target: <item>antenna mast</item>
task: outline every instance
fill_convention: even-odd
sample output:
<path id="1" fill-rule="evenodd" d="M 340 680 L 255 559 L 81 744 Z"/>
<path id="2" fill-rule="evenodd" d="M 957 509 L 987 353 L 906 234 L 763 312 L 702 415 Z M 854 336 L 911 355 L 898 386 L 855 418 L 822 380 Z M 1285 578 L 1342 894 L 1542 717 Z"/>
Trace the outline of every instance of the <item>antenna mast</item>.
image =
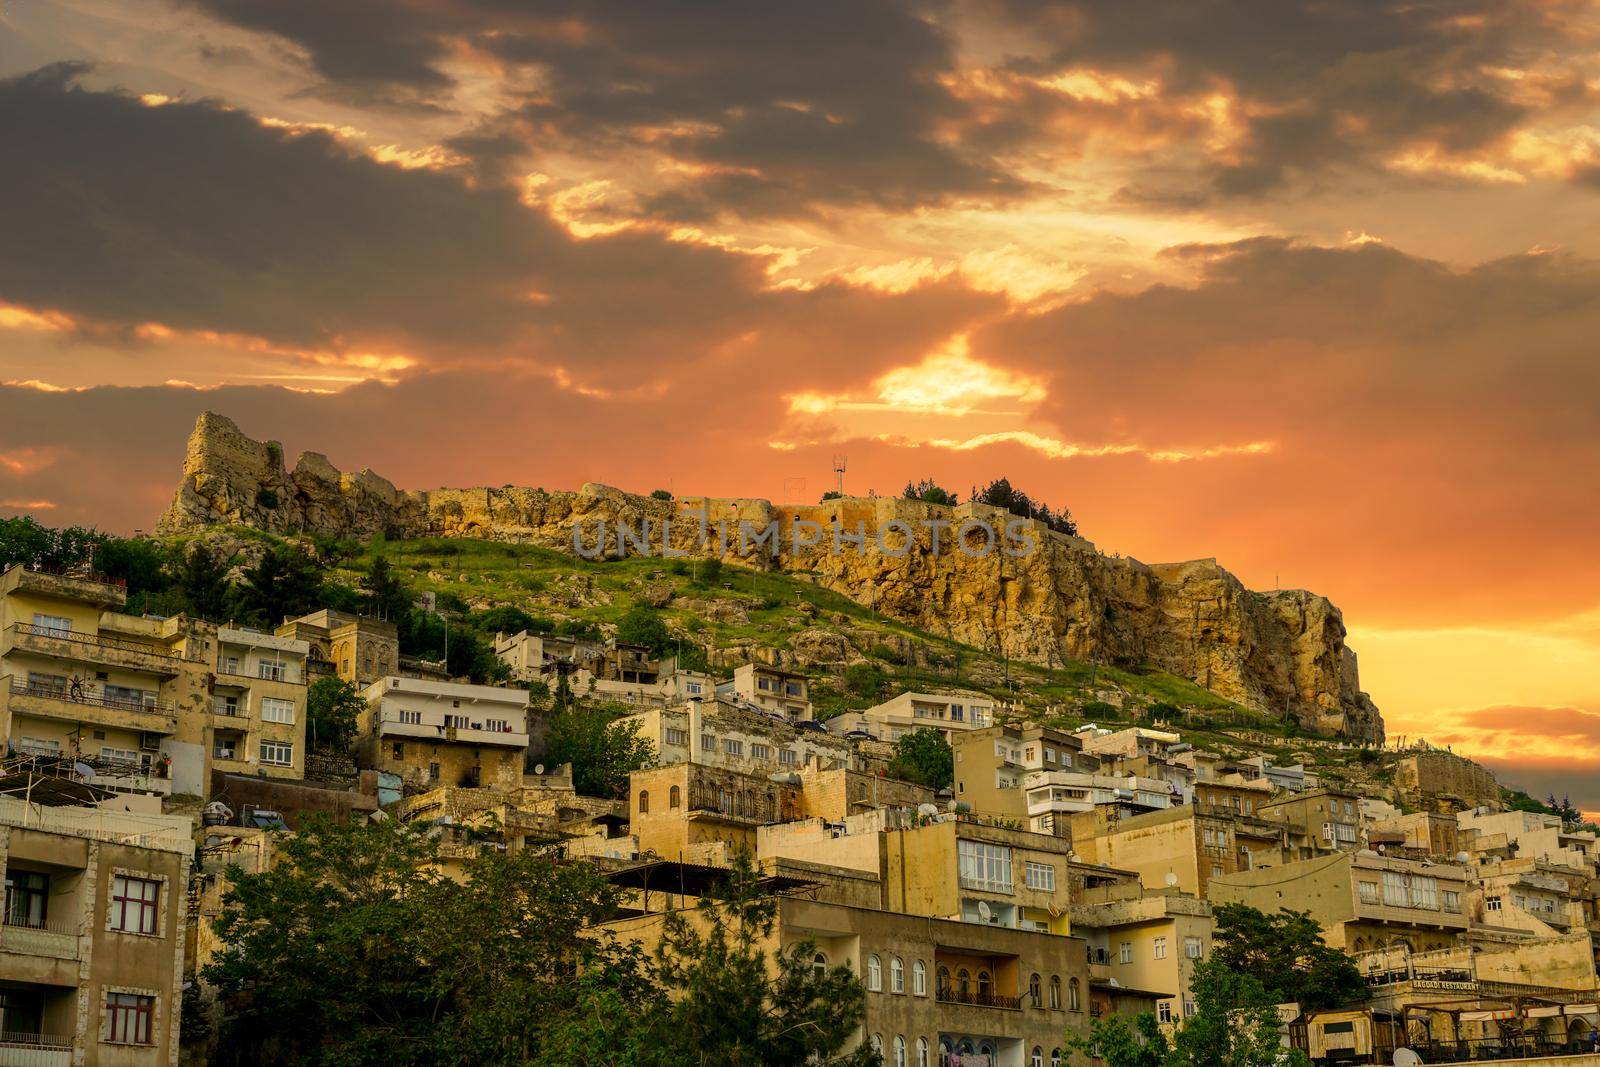
<path id="1" fill-rule="evenodd" d="M 833 470 L 836 476 L 836 485 L 839 496 L 844 497 L 844 478 L 847 462 L 847 456 L 836 453 L 833 457 Z"/>

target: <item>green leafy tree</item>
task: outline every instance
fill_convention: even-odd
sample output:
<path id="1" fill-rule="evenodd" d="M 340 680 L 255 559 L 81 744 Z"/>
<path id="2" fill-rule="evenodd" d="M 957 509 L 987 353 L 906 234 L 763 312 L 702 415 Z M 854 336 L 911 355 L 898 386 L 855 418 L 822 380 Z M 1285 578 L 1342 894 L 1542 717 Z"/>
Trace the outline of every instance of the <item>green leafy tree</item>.
<path id="1" fill-rule="evenodd" d="M 866 1012 L 863 982 L 846 966 L 815 967 L 815 944 L 803 941 L 782 952 L 773 947 L 778 901 L 760 892 L 758 875 L 747 852 L 736 852 L 726 891 L 716 900 L 704 899 L 694 912 L 675 911 L 666 917 L 656 957 L 658 979 L 669 992 L 666 1025 L 660 1034 L 665 1063 L 727 1067 L 878 1067 L 883 1059 L 864 1045 L 845 1053 Z"/>
<path id="2" fill-rule="evenodd" d="M 1216 904 L 1213 959 L 1224 967 L 1257 981 L 1275 1002 L 1298 1002 L 1305 1011 L 1339 1009 L 1364 999 L 1368 991 L 1352 958 L 1343 950 L 1327 945 L 1322 939 L 1320 926 L 1305 913 L 1284 909 L 1271 915 L 1244 904 Z"/>
<path id="3" fill-rule="evenodd" d="M 871 663 L 859 663 L 848 666 L 844 673 L 844 684 L 849 691 L 858 697 L 866 699 L 873 699 L 879 696 L 888 682 L 888 677 L 881 667 Z"/>
<path id="4" fill-rule="evenodd" d="M 928 478 L 916 483 L 908 482 L 903 492 L 904 499 L 923 501 L 927 503 L 946 506 L 956 506 L 959 502 L 959 497 L 936 484 L 932 479 Z"/>
<path id="5" fill-rule="evenodd" d="M 414 598 L 384 556 L 377 556 L 361 580 L 361 589 L 365 597 L 367 611 L 379 618 L 399 623 L 413 611 Z"/>
<path id="6" fill-rule="evenodd" d="M 274 626 L 287 617 L 296 617 L 320 607 L 323 571 L 311 557 L 291 545 L 274 545 L 264 553 L 256 565 L 245 572 L 245 585 L 238 592 L 237 607 L 242 616 L 259 625 Z"/>
<path id="7" fill-rule="evenodd" d="M 648 740 L 640 736 L 637 722 L 619 722 L 609 708 L 579 701 L 568 701 L 550 717 L 546 738 L 546 762 L 554 764 L 572 763 L 574 784 L 578 794 L 616 799 L 626 796 L 629 774 L 650 764 L 655 759 L 655 750 Z"/>
<path id="8" fill-rule="evenodd" d="M 940 731 L 924 727 L 905 735 L 897 742 L 895 754 L 888 767 L 890 776 L 924 785 L 937 790 L 950 786 L 953 782 L 953 756 L 950 744 Z"/>
<path id="9" fill-rule="evenodd" d="M 592 985 L 638 972 L 638 960 L 606 938 L 582 932 L 615 912 L 616 892 L 586 865 L 553 863 L 530 850 L 488 854 L 467 864 L 463 882 L 441 876 L 431 865 L 437 845 L 395 820 L 363 825 L 314 820 L 278 842 L 278 861 L 270 870 L 248 875 L 234 867 L 216 931 L 224 947 L 203 973 L 222 1004 L 221 1060 L 246 1065 L 329 1065 L 333 1067 L 513 1066 L 542 1061 L 551 1023 L 571 1016 L 579 1001 L 573 974 L 584 974 Z"/>
<path id="10" fill-rule="evenodd" d="M 218 623 L 225 619 L 231 596 L 231 588 L 228 580 L 229 562 L 203 541 L 194 541 L 182 555 L 175 569 L 174 587 L 184 610 L 194 616 Z"/>
<path id="11" fill-rule="evenodd" d="M 1074 536 L 1078 535 L 1078 527 L 1066 508 L 1054 513 L 1044 502 L 1034 500 L 1025 492 L 1012 486 L 1007 478 L 1002 477 L 993 481 L 981 489 L 974 488 L 971 497 L 974 501 L 998 508 L 1020 517 L 1028 517 L 1040 520 L 1053 530 Z"/>
<path id="12" fill-rule="evenodd" d="M 313 746 L 338 751 L 345 751 L 355 734 L 359 715 L 366 709 L 366 702 L 354 684 L 332 676 L 320 678 L 308 687 L 307 696 L 308 729 Z"/>
<path id="13" fill-rule="evenodd" d="M 147 538 L 110 538 L 98 545 L 93 560 L 94 569 L 107 576 L 123 579 L 127 584 L 128 600 L 136 607 L 152 608 L 158 605 L 157 597 L 173 585 L 169 569 L 173 560 L 171 552 L 163 544 Z"/>
<path id="14" fill-rule="evenodd" d="M 668 490 L 658 488 L 652 491 L 650 495 L 651 499 L 661 501 L 671 501 L 674 495 Z"/>
<path id="15" fill-rule="evenodd" d="M 619 620 L 616 636 L 618 642 L 644 646 L 657 656 L 667 655 L 674 647 L 674 639 L 658 611 L 644 605 L 635 605 Z"/>

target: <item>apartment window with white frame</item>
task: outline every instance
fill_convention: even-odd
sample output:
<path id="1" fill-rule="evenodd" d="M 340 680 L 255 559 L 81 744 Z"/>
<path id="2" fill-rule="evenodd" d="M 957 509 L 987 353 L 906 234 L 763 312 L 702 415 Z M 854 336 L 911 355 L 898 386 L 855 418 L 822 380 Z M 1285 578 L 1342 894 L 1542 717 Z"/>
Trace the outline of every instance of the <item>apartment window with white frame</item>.
<path id="1" fill-rule="evenodd" d="M 708 733 L 703 733 L 701 737 L 701 750 L 709 752 L 717 750 L 717 740 L 714 734 Z"/>
<path id="2" fill-rule="evenodd" d="M 1158 960 L 1167 958 L 1167 940 L 1165 936 L 1154 937 L 1153 946 L 1153 958 Z"/>
<path id="3" fill-rule="evenodd" d="M 262 698 L 261 703 L 261 717 L 264 722 L 291 724 L 295 721 L 295 707 L 293 701 L 280 698 Z"/>
<path id="4" fill-rule="evenodd" d="M 1172 1001 L 1161 1001 L 1158 1005 L 1158 1022 L 1165 1024 L 1169 1024 L 1173 1022 Z"/>
<path id="5" fill-rule="evenodd" d="M 963 888 L 1002 893 L 1014 892 L 1011 851 L 1010 847 L 963 839 L 958 841 L 959 882 Z"/>
<path id="6" fill-rule="evenodd" d="M 780 764 L 788 766 L 798 764 L 798 753 L 791 749 L 785 748 L 781 748 L 778 753 Z"/>
<path id="7" fill-rule="evenodd" d="M 688 743 L 688 734 L 686 730 L 680 728 L 668 727 L 664 731 L 664 740 L 665 744 L 681 747 L 686 747 Z"/>
<path id="8" fill-rule="evenodd" d="M 742 757 L 743 753 L 743 742 L 732 738 L 726 738 L 723 742 L 724 753 L 729 756 L 736 757 Z"/>
<path id="9" fill-rule="evenodd" d="M 1362 903 L 1375 904 L 1379 902 L 1379 890 L 1378 883 L 1369 881 L 1359 881 L 1358 886 L 1359 898 Z"/>
<path id="10" fill-rule="evenodd" d="M 293 758 L 293 746 L 286 742 L 263 740 L 260 744 L 260 759 L 263 764 L 278 766 L 292 766 Z"/>
<path id="11" fill-rule="evenodd" d="M 257 677 L 266 680 L 283 681 L 286 676 L 286 669 L 284 663 L 265 660 L 260 660 L 257 665 Z"/>
<path id="12" fill-rule="evenodd" d="M 1025 877 L 1028 888 L 1053 892 L 1055 888 L 1055 877 L 1056 871 L 1053 865 L 1028 860 L 1025 864 Z"/>
<path id="13" fill-rule="evenodd" d="M 1203 943 L 1201 938 L 1196 936 L 1189 936 L 1184 939 L 1185 958 L 1197 960 L 1203 958 Z"/>
<path id="14" fill-rule="evenodd" d="M 1125 941 L 1120 943 L 1119 950 L 1119 962 L 1122 964 L 1131 964 L 1133 961 L 1133 943 Z"/>
<path id="15" fill-rule="evenodd" d="M 399 721 L 403 724 L 420 725 L 422 721 L 422 714 L 420 710 L 401 709 L 399 712 Z"/>
<path id="16" fill-rule="evenodd" d="M 1500 912 L 1502 909 L 1502 898 L 1498 896 L 1485 897 L 1485 910 L 1493 912 Z"/>
<path id="17" fill-rule="evenodd" d="M 32 625 L 41 636 L 58 637 L 70 636 L 73 632 L 72 621 L 70 617 L 55 616 L 43 613 L 34 613 Z"/>
<path id="18" fill-rule="evenodd" d="M 772 750 L 768 745 L 760 743 L 752 742 L 750 755 L 752 759 L 759 760 L 767 760 L 771 759 Z"/>

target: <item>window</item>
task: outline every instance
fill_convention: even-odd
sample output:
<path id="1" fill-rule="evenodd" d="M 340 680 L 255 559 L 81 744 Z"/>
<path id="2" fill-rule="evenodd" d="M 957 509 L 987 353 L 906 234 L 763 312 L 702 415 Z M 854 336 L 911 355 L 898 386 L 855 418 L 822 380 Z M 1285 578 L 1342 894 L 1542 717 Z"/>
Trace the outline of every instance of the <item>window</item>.
<path id="1" fill-rule="evenodd" d="M 990 973 L 987 969 L 979 969 L 977 976 L 977 992 L 981 998 L 986 998 L 990 995 L 992 986 L 992 981 Z"/>
<path id="2" fill-rule="evenodd" d="M 680 787 L 676 785 L 672 785 L 669 789 L 669 808 L 675 809 L 681 807 L 681 792 Z"/>
<path id="3" fill-rule="evenodd" d="M 649 795 L 648 791 L 640 791 L 638 798 L 638 812 L 641 814 L 649 814 Z"/>
<path id="4" fill-rule="evenodd" d="M 1383 872 L 1382 878 L 1383 884 L 1383 896 L 1384 904 L 1390 906 L 1406 906 L 1407 898 L 1404 875 L 1397 872 Z"/>
<path id="5" fill-rule="evenodd" d="M 262 660 L 257 663 L 257 677 L 261 679 L 280 681 L 285 680 L 286 674 L 284 663 Z"/>
<path id="6" fill-rule="evenodd" d="M 665 744 L 681 747 L 686 747 L 688 743 L 688 738 L 687 731 L 679 728 L 669 727 L 664 730 L 664 738 Z"/>
<path id="7" fill-rule="evenodd" d="M 1194 1000 L 1184 999 L 1183 1004 L 1184 1014 L 1186 1018 L 1193 1018 L 1197 1013 L 1197 1008 Z"/>
<path id="8" fill-rule="evenodd" d="M 1132 963 L 1133 957 L 1133 947 L 1132 942 L 1125 942 L 1120 943 L 1119 950 L 1119 962 L 1122 964 L 1128 964 Z"/>
<path id="9" fill-rule="evenodd" d="M 7 868 L 4 885 L 4 924 L 27 927 L 43 927 L 47 914 L 49 891 L 49 876 L 42 873 Z"/>
<path id="10" fill-rule="evenodd" d="M 929 1045 L 926 1038 L 919 1037 L 917 1041 L 917 1060 L 916 1067 L 930 1067 L 929 1062 Z"/>
<path id="11" fill-rule="evenodd" d="M 214 742 L 213 754 L 215 759 L 228 760 L 237 760 L 237 738 L 215 737 Z"/>
<path id="12" fill-rule="evenodd" d="M 239 712 L 239 697 L 234 694 L 218 694 L 214 702 L 214 710 L 216 714 L 227 716 L 237 716 Z"/>
<path id="13" fill-rule="evenodd" d="M 828 966 L 828 961 L 825 953 L 819 951 L 814 954 L 812 964 L 813 971 L 820 974 L 826 971 Z"/>
<path id="14" fill-rule="evenodd" d="M 743 743 L 737 739 L 728 738 L 723 741 L 724 753 L 729 756 L 741 757 L 743 753 Z"/>
<path id="15" fill-rule="evenodd" d="M 703 733 L 701 739 L 701 747 L 703 751 L 715 751 L 717 747 L 717 741 L 715 735 L 708 733 Z"/>
<path id="16" fill-rule="evenodd" d="M 947 967 L 941 965 L 938 969 L 936 975 L 936 979 L 938 995 L 943 996 L 950 990 L 950 975 Z"/>
<path id="17" fill-rule="evenodd" d="M 291 766 L 293 762 L 292 744 L 286 742 L 272 741 L 261 741 L 260 746 L 260 759 L 263 764 L 282 766 Z"/>
<path id="18" fill-rule="evenodd" d="M 1153 943 L 1153 959 L 1165 959 L 1167 954 L 1167 940 L 1165 936 L 1155 937 Z"/>
<path id="19" fill-rule="evenodd" d="M 446 729 L 461 729 L 468 728 L 469 724 L 468 716 L 460 715 L 445 714 L 443 718 L 443 724 Z"/>
<path id="20" fill-rule="evenodd" d="M 1192 936 L 1184 938 L 1184 943 L 1185 957 L 1189 959 L 1199 959 L 1203 958 L 1203 943 L 1201 938 Z"/>
<path id="21" fill-rule="evenodd" d="M 485 729 L 490 732 L 507 733 L 512 732 L 509 721 L 502 719 L 487 719 L 485 722 Z"/>
<path id="22" fill-rule="evenodd" d="M 1041 978 L 1039 974 L 1033 973 L 1029 980 L 1029 997 L 1031 1006 L 1036 1009 L 1042 1007 L 1042 989 Z"/>
<path id="23" fill-rule="evenodd" d="M 868 957 L 867 970 L 867 987 L 869 991 L 882 991 L 882 966 L 880 958 L 877 954 L 873 954 Z"/>
<path id="24" fill-rule="evenodd" d="M 294 714 L 295 710 L 294 703 L 290 700 L 278 698 L 263 698 L 261 702 L 261 716 L 264 722 L 291 724 L 295 721 Z"/>
<path id="25" fill-rule="evenodd" d="M 1502 899 L 1498 896 L 1485 897 L 1485 907 L 1487 911 L 1498 912 L 1502 910 Z"/>
<path id="26" fill-rule="evenodd" d="M 793 750 L 785 748 L 779 750 L 779 761 L 781 765 L 791 766 L 797 764 L 798 760 L 797 753 Z"/>
<path id="27" fill-rule="evenodd" d="M 895 993 L 905 993 L 905 973 L 903 961 L 899 956 L 893 956 L 890 962 L 890 990 Z"/>
<path id="28" fill-rule="evenodd" d="M 1060 1048 L 1053 1048 L 1051 1053 L 1050 1062 L 1050 1067 L 1062 1067 L 1062 1054 Z"/>
<path id="29" fill-rule="evenodd" d="M 403 724 L 420 725 L 422 720 L 422 713 L 418 710 L 406 710 L 402 709 L 399 713 L 399 721 Z"/>
<path id="30" fill-rule="evenodd" d="M 1009 847 L 967 840 L 958 840 L 959 881 L 963 888 L 994 892 L 1009 893 L 1013 892 L 1011 851 Z"/>
<path id="31" fill-rule="evenodd" d="M 914 961 L 912 972 L 912 993 L 917 996 L 926 996 L 926 965 L 921 959 Z"/>
<path id="32" fill-rule="evenodd" d="M 970 973 L 964 968 L 960 968 L 956 974 L 956 988 L 958 995 L 964 997 L 969 993 L 970 979 Z"/>
<path id="33" fill-rule="evenodd" d="M 894 1039 L 893 1046 L 893 1061 L 894 1067 L 907 1067 L 906 1058 L 907 1048 L 905 1038 L 897 1035 Z"/>
<path id="34" fill-rule="evenodd" d="M 1076 977 L 1069 979 L 1068 988 L 1068 998 L 1069 1010 L 1076 1012 L 1082 1010 L 1081 1005 L 1081 995 L 1080 980 Z"/>
<path id="35" fill-rule="evenodd" d="M 1025 865 L 1025 873 L 1026 883 L 1029 888 L 1052 892 L 1055 890 L 1055 868 L 1051 864 L 1028 861 Z"/>
<path id="36" fill-rule="evenodd" d="M 1211 867 L 1211 877 L 1220 877 L 1224 875 L 1225 871 L 1223 866 L 1219 864 L 1213 864 Z"/>
<path id="37" fill-rule="evenodd" d="M 1173 1020 L 1172 1001 L 1161 1001 L 1158 1005 L 1157 1015 L 1159 1023 L 1170 1024 Z"/>
<path id="38" fill-rule="evenodd" d="M 154 998 L 150 996 L 122 993 L 106 993 L 103 1024 L 104 1041 L 123 1044 L 144 1045 L 152 1044 L 151 1032 Z"/>
<path id="39" fill-rule="evenodd" d="M 70 617 L 55 616 L 36 612 L 33 616 L 33 626 L 42 636 L 55 637 L 61 637 L 70 636 L 72 632 L 72 621 Z"/>
<path id="40" fill-rule="evenodd" d="M 875 1032 L 871 1038 L 871 1046 L 874 1053 L 881 1058 L 884 1050 L 884 1045 L 882 1035 Z"/>
<path id="41" fill-rule="evenodd" d="M 1362 881 L 1358 883 L 1359 889 L 1359 898 L 1362 903 L 1374 904 L 1378 902 L 1378 885 L 1376 882 Z"/>
<path id="42" fill-rule="evenodd" d="M 769 745 L 752 742 L 751 747 L 751 758 L 757 760 L 769 760 L 771 757 L 771 749 Z"/>
<path id="43" fill-rule="evenodd" d="M 1050 979 L 1049 988 L 1049 1007 L 1053 1010 L 1060 1010 L 1062 1007 L 1061 992 L 1061 981 L 1059 975 L 1052 975 Z"/>
<path id="44" fill-rule="evenodd" d="M 99 753 L 102 760 L 130 763 L 137 763 L 139 759 L 139 753 L 131 749 L 124 749 L 107 746 L 102 746 Z"/>
<path id="45" fill-rule="evenodd" d="M 109 930 L 146 935 L 158 934 L 159 900 L 161 885 L 159 881 L 118 874 L 113 879 Z"/>
<path id="46" fill-rule="evenodd" d="M 1030 1055 L 1030 1067 L 1044 1067 L 1043 1051 L 1041 1046 L 1034 1046 Z"/>

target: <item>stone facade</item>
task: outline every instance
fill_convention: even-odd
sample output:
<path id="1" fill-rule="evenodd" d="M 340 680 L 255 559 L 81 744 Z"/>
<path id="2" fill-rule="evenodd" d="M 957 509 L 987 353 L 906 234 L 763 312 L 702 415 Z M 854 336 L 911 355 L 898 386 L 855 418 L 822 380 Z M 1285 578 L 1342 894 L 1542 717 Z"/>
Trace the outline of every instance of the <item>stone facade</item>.
<path id="1" fill-rule="evenodd" d="M 1396 767 L 1396 786 L 1402 798 L 1410 804 L 1432 811 L 1455 812 L 1486 806 L 1498 810 L 1501 804 L 1500 789 L 1493 774 L 1475 762 L 1447 751 L 1433 750 L 1415 753 L 1400 760 Z"/>
<path id="2" fill-rule="evenodd" d="M 192 532 L 217 524 L 244 524 L 273 532 L 355 537 L 437 535 L 518 541 L 572 550 L 578 525 L 587 550 L 605 522 L 607 547 L 615 548 L 619 522 L 639 531 L 649 522 L 656 551 L 669 521 L 674 546 L 693 555 L 717 554 L 750 565 L 810 573 L 820 583 L 897 619 L 975 645 L 1044 664 L 1065 658 L 1160 666 L 1241 703 L 1292 718 L 1307 726 L 1365 740 L 1382 740 L 1382 719 L 1359 683 L 1341 612 L 1326 598 L 1300 590 L 1253 592 L 1212 559 L 1156 565 L 1100 554 L 1092 544 L 977 504 L 948 508 L 895 498 L 848 498 L 811 506 L 777 506 L 765 500 L 686 497 L 662 502 L 591 483 L 576 492 L 507 487 L 402 492 L 370 471 L 345 475 L 311 452 L 286 471 L 280 445 L 252 441 L 225 417 L 206 412 L 190 437 L 182 482 L 158 529 L 162 533 Z M 997 549 L 978 556 L 954 549 L 952 533 L 970 521 L 1013 531 L 1035 547 L 1015 558 Z M 775 523 L 780 536 L 741 556 L 740 523 L 762 532 Z M 942 549 L 933 550 L 931 523 L 945 524 Z M 813 545 L 795 531 L 823 531 Z"/>

